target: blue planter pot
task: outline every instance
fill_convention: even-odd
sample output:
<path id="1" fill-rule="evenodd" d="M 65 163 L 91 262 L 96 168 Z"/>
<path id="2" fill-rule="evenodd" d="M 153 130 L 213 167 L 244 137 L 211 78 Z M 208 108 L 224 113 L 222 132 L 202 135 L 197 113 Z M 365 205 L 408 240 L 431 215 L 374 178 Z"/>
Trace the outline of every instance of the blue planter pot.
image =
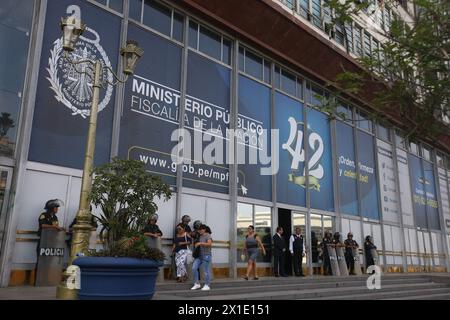
<path id="1" fill-rule="evenodd" d="M 81 276 L 81 287 L 78 292 L 79 299 L 84 300 L 150 300 L 154 295 L 156 279 L 160 268 L 164 262 L 147 259 L 143 259 L 120 257 L 80 257 L 74 260 L 73 264 L 80 268 Z"/>

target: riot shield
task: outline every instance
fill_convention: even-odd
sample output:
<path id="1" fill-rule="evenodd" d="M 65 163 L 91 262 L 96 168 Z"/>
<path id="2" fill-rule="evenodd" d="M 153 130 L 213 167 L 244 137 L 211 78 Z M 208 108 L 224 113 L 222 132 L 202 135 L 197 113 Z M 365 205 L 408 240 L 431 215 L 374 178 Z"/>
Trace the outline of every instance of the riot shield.
<path id="1" fill-rule="evenodd" d="M 340 271 L 338 262 L 335 248 L 332 247 L 332 245 L 328 244 L 327 247 L 328 254 L 330 258 L 330 262 L 333 276 L 340 276 Z"/>
<path id="2" fill-rule="evenodd" d="M 35 286 L 56 286 L 60 284 L 64 260 L 64 254 L 66 247 L 65 237 L 66 239 L 66 233 L 53 228 L 46 228 L 42 229 L 39 246 L 37 268 Z"/>
<path id="3" fill-rule="evenodd" d="M 344 251 L 342 247 L 336 247 L 336 251 L 337 259 L 339 267 L 340 273 L 343 276 L 348 276 L 349 274 L 344 254 Z"/>
<path id="4" fill-rule="evenodd" d="M 352 252 L 354 260 L 354 270 L 357 276 L 358 275 L 362 275 L 362 273 L 360 261 L 360 257 L 358 248 L 352 248 Z"/>
<path id="5" fill-rule="evenodd" d="M 371 249 L 371 254 L 374 261 L 375 266 L 376 265 L 379 265 L 379 258 L 378 253 L 376 249 Z"/>

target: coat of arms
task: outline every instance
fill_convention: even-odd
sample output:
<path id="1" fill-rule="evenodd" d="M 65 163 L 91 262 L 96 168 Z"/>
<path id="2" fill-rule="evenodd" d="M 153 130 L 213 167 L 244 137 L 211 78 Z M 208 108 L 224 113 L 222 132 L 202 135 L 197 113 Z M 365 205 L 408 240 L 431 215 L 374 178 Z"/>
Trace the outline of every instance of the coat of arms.
<path id="1" fill-rule="evenodd" d="M 56 100 L 60 102 L 72 111 L 73 116 L 79 115 L 83 118 L 90 116 L 90 110 L 93 90 L 92 85 L 93 71 L 89 63 L 72 64 L 63 56 L 62 38 L 58 38 L 54 43 L 54 47 L 50 52 L 47 71 L 50 76 L 46 78 L 50 83 L 50 88 L 54 91 Z M 98 112 L 102 111 L 107 105 L 112 97 L 113 87 L 113 74 L 105 67 L 111 67 L 110 61 L 106 53 L 100 44 L 100 36 L 96 31 L 90 28 L 86 28 L 85 33 L 79 40 L 76 45 L 75 50 L 69 54 L 69 58 L 75 61 L 79 61 L 88 59 L 93 60 L 100 60 L 103 64 L 102 83 L 107 83 L 106 91 L 98 106 Z M 77 6 L 70 6 L 67 11 L 80 16 L 80 8 Z M 91 34 L 90 38 L 85 36 Z"/>

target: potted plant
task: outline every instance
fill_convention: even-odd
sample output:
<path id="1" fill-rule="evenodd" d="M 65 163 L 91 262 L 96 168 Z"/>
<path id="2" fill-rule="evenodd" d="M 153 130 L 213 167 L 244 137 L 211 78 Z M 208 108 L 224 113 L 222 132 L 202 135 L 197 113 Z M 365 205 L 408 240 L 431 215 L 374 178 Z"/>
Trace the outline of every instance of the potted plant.
<path id="1" fill-rule="evenodd" d="M 170 188 L 159 177 L 150 175 L 146 171 L 143 163 L 135 160 L 126 160 L 115 158 L 111 162 L 98 167 L 93 170 L 94 175 L 90 199 L 92 205 L 101 208 L 101 214 L 96 217 L 101 226 L 99 236 L 105 247 L 100 251 L 89 251 L 88 255 L 75 259 L 73 264 L 79 266 L 81 273 L 81 287 L 78 293 L 79 299 L 152 299 L 154 292 L 157 275 L 165 257 L 162 251 L 156 248 L 150 248 L 144 235 L 143 230 L 151 215 L 155 214 L 158 208 L 154 201 L 156 197 L 161 198 L 165 201 L 171 198 Z"/>

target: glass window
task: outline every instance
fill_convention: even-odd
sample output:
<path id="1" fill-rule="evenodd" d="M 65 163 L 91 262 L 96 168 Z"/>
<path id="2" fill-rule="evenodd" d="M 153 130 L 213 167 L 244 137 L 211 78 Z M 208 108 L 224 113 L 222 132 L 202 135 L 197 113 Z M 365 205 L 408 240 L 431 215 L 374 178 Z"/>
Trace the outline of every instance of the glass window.
<path id="1" fill-rule="evenodd" d="M 109 8 L 110 8 L 118 12 L 122 13 L 123 11 L 123 0 L 109 0 Z"/>
<path id="2" fill-rule="evenodd" d="M 281 90 L 282 90 L 289 94 L 293 96 L 296 96 L 296 79 L 295 75 L 284 70 L 281 70 Z"/>
<path id="3" fill-rule="evenodd" d="M 268 83 L 269 85 L 271 82 L 271 63 L 269 61 L 265 60 L 264 61 L 264 82 Z"/>
<path id="4" fill-rule="evenodd" d="M 312 8 L 313 22 L 317 27 L 322 28 L 321 9 L 321 0 L 312 0 Z"/>
<path id="5" fill-rule="evenodd" d="M 297 97 L 302 100 L 303 100 L 303 80 L 298 78 L 297 79 Z"/>
<path id="6" fill-rule="evenodd" d="M 193 48 L 197 50 L 198 48 L 198 24 L 192 21 L 190 21 L 189 24 L 189 47 Z"/>
<path id="7" fill-rule="evenodd" d="M 0 43 L 8 46 L 8 50 L 0 50 L 0 155 L 5 156 L 12 157 L 14 153 L 20 110 L 22 102 L 23 90 L 27 61 L 31 25 L 33 13 L 34 0 L 2 0 L 0 3 Z"/>
<path id="8" fill-rule="evenodd" d="M 265 249 L 268 254 L 264 256 L 258 253 L 257 262 L 271 262 L 271 257 L 270 253 L 271 245 L 271 207 L 257 206 L 255 204 L 254 211 L 254 222 L 255 230 L 262 242 Z"/>
<path id="9" fill-rule="evenodd" d="M 248 226 L 253 224 L 253 206 L 249 204 L 238 203 L 237 218 L 237 254 L 239 259 L 243 252 L 243 247 Z"/>
<path id="10" fill-rule="evenodd" d="M 311 98 L 311 105 L 314 106 L 318 107 L 322 106 L 323 103 L 324 93 L 322 89 L 318 87 L 313 85 L 312 87 Z"/>
<path id="11" fill-rule="evenodd" d="M 348 50 L 350 53 L 354 52 L 353 45 L 353 30 L 352 23 L 348 23 L 348 21 L 345 25 L 345 28 L 346 34 L 345 34 L 347 42 L 347 46 Z"/>
<path id="12" fill-rule="evenodd" d="M 300 15 L 304 17 L 305 18 L 309 18 L 309 0 L 300 0 Z"/>
<path id="13" fill-rule="evenodd" d="M 419 149 L 418 145 L 414 142 L 411 141 L 409 144 L 409 148 L 410 152 L 414 154 L 419 155 Z"/>
<path id="14" fill-rule="evenodd" d="M 245 53 L 245 72 L 250 75 L 258 79 L 263 80 L 263 59 L 250 51 L 246 50 Z"/>
<path id="15" fill-rule="evenodd" d="M 382 139 L 386 141 L 391 141 L 390 136 L 390 132 L 389 128 L 381 124 L 377 124 L 377 132 L 378 138 Z"/>
<path id="16" fill-rule="evenodd" d="M 361 37 L 362 29 L 360 26 L 356 25 L 355 24 L 354 35 L 354 39 L 356 54 L 360 56 L 364 55 L 363 54 L 362 47 L 362 42 Z"/>
<path id="17" fill-rule="evenodd" d="M 395 143 L 397 147 L 401 148 L 406 149 L 406 142 L 403 134 L 401 134 L 397 129 L 395 132 Z"/>
<path id="18" fill-rule="evenodd" d="M 144 7 L 143 23 L 157 31 L 169 36 L 171 35 L 172 10 L 164 6 L 159 3 L 152 0 L 145 0 Z"/>
<path id="19" fill-rule="evenodd" d="M 220 61 L 221 61 L 221 36 L 201 26 L 200 27 L 199 50 L 204 53 Z"/>
<path id="20" fill-rule="evenodd" d="M 437 165 L 440 167 L 445 168 L 445 156 L 439 153 L 436 154 Z"/>
<path id="21" fill-rule="evenodd" d="M 352 110 L 351 108 L 347 106 L 340 103 L 339 103 L 336 110 L 337 116 L 341 118 L 342 120 L 346 121 L 351 120 L 353 119 Z"/>
<path id="22" fill-rule="evenodd" d="M 246 258 L 242 261 L 241 257 L 243 253 L 243 248 L 247 233 L 248 226 L 253 225 L 256 233 L 260 238 L 267 252 L 266 256 L 258 254 L 257 262 L 271 262 L 271 238 L 272 240 L 271 231 L 271 208 L 269 207 L 260 206 L 242 203 L 238 203 L 237 222 L 237 249 L 238 261 L 241 262 L 246 262 Z"/>
<path id="23" fill-rule="evenodd" d="M 357 114 L 357 125 L 358 127 L 367 131 L 372 132 L 372 121 L 368 119 L 368 115 L 360 111 L 358 111 Z"/>
<path id="24" fill-rule="evenodd" d="M 227 64 L 231 64 L 231 41 L 227 39 L 223 39 L 222 52 L 222 61 Z"/>
<path id="25" fill-rule="evenodd" d="M 172 38 L 173 38 L 178 41 L 181 42 L 183 41 L 183 27 L 184 17 L 180 14 L 176 12 L 174 12 L 173 27 L 172 34 Z"/>
<path id="26" fill-rule="evenodd" d="M 240 47 L 239 50 L 239 58 L 238 56 L 239 62 L 239 70 L 243 72 L 245 72 L 245 52 L 244 48 Z"/>
<path id="27" fill-rule="evenodd" d="M 274 69 L 275 75 L 275 80 L 274 78 L 275 83 L 275 87 L 278 89 L 281 89 L 281 81 L 280 68 L 276 66 L 275 67 L 275 71 Z"/>
<path id="28" fill-rule="evenodd" d="M 423 158 L 429 161 L 431 161 L 431 148 L 425 146 L 424 145 L 422 149 L 423 157 Z"/>
<path id="29" fill-rule="evenodd" d="M 370 34 L 364 32 L 364 54 L 366 57 L 370 57 L 371 55 L 371 41 Z"/>
<path id="30" fill-rule="evenodd" d="M 335 27 L 335 38 L 336 42 L 343 46 L 345 45 L 344 38 L 344 29 L 342 25 L 340 24 L 336 24 Z"/>
<path id="31" fill-rule="evenodd" d="M 135 20 L 141 22 L 141 16 L 142 4 L 142 0 L 130 0 L 129 9 L 129 16 L 130 18 Z"/>

